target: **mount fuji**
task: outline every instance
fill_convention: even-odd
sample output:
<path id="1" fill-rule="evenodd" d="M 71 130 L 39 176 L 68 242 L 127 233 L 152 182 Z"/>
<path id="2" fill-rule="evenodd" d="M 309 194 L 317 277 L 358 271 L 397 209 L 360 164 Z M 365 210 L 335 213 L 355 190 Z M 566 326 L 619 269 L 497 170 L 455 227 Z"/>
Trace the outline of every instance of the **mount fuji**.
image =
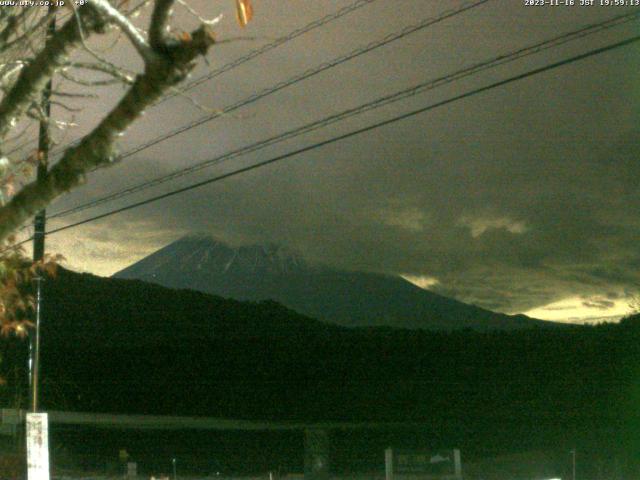
<path id="1" fill-rule="evenodd" d="M 384 326 L 413 329 L 448 330 L 467 328 L 479 330 L 509 330 L 556 324 L 519 315 L 508 315 L 494 312 L 448 298 L 418 287 L 400 277 L 372 273 L 354 272 L 310 264 L 302 257 L 278 245 L 257 245 L 234 248 L 211 237 L 199 235 L 183 237 L 113 275 L 117 278 L 143 280 L 171 288 L 190 289 L 235 299 L 253 301 L 274 300 L 294 310 L 311 317 L 345 326 Z"/>

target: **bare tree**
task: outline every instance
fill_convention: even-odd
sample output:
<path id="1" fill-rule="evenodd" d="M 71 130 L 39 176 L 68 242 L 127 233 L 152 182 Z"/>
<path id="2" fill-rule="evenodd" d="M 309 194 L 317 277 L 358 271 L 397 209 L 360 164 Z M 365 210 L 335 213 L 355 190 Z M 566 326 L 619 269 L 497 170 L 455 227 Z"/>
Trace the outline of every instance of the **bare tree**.
<path id="1" fill-rule="evenodd" d="M 0 257 L 0 326 L 3 332 L 22 333 L 25 327 L 24 312 L 30 308 L 32 301 L 19 287 L 40 269 L 49 268 L 56 260 L 50 258 L 36 266 L 26 264 L 19 250 L 6 249 L 17 229 L 59 196 L 81 184 L 88 172 L 111 165 L 116 161 L 116 141 L 142 113 L 168 91 L 176 88 L 217 40 L 210 28 L 215 22 L 198 17 L 200 26 L 191 32 L 174 32 L 171 24 L 174 1 L 178 1 L 194 14 L 193 9 L 180 0 L 146 0 L 131 6 L 128 1 L 106 0 L 58 1 L 56 8 L 18 6 L 20 0 L 15 0 L 16 6 L 0 7 L 0 194 L 0 244 L 4 249 Z M 33 169 L 42 160 L 42 151 L 25 157 L 20 147 L 31 124 L 50 121 L 43 108 L 42 93 L 55 73 L 85 88 L 117 82 L 123 83 L 127 87 L 119 102 L 111 110 L 106 111 L 95 127 L 77 142 L 62 151 L 60 158 L 44 176 L 34 178 Z M 115 66 L 90 47 L 90 36 L 117 32 L 134 48 L 144 67 L 136 74 Z M 239 22 L 243 27 L 252 16 L 250 0 L 235 0 Z M 148 5 L 150 9 L 147 31 L 136 25 L 132 18 Z M 54 16 L 61 25 L 44 41 L 47 27 Z M 54 102 L 61 98 L 83 95 L 54 91 Z M 84 51 L 90 62 L 79 61 L 76 53 Z M 59 105 L 71 111 L 72 107 L 61 101 Z"/>

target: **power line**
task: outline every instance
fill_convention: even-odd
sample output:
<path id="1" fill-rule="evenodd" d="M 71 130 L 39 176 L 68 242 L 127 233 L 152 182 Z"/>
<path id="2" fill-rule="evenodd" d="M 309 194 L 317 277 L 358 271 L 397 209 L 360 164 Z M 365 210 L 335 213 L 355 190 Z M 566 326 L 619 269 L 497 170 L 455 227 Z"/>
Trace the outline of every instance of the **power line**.
<path id="1" fill-rule="evenodd" d="M 156 196 L 92 217 L 49 231 L 47 235 L 53 234 L 66 230 L 142 206 L 182 193 L 278 162 L 288 158 L 374 130 L 453 103 L 535 75 L 620 48 L 627 46 L 636 42 L 640 41 L 640 34 L 622 41 L 589 51 L 585 53 L 519 74 L 483 87 L 476 88 L 466 92 L 406 113 L 349 132 L 272 158 L 252 165 L 248 166 Z"/>
<path id="2" fill-rule="evenodd" d="M 361 8 L 378 0 L 358 0 L 353 3 L 342 8 L 333 13 L 320 18 L 283 36 L 278 38 L 272 42 L 253 50 L 246 54 L 206 74 L 182 87 L 183 91 L 190 90 L 231 70 L 278 47 L 311 31 L 328 24 Z M 153 107 L 180 94 L 170 92 L 157 101 Z M 79 143 L 79 140 L 55 150 L 57 153 Z"/>
<path id="3" fill-rule="evenodd" d="M 133 194 L 209 167 L 230 159 L 253 152 L 346 119 L 354 116 L 438 87 L 484 71 L 566 43 L 636 19 L 640 16 L 640 12 L 621 15 L 598 23 L 589 25 L 574 31 L 493 58 L 436 79 L 430 80 L 372 101 L 354 108 L 348 109 L 283 133 L 224 154 L 189 167 L 183 168 L 169 174 L 138 184 L 89 202 L 53 214 L 48 218 L 59 218 L 83 211 L 120 198 Z"/>
<path id="4" fill-rule="evenodd" d="M 314 76 L 377 49 L 431 26 L 485 4 L 492 0 L 477 0 L 474 2 L 465 4 L 461 7 L 448 10 L 435 17 L 431 17 L 413 25 L 408 26 L 398 32 L 390 34 L 379 40 L 354 50 L 333 60 L 329 61 L 252 95 L 229 106 L 219 111 L 201 118 L 167 133 L 163 134 L 136 147 L 118 156 L 116 161 L 129 157 L 159 143 L 220 117 Z"/>
<path id="5" fill-rule="evenodd" d="M 274 49 L 308 32 L 325 25 L 377 0 L 359 0 L 333 13 L 312 22 L 262 47 L 256 49 L 243 56 L 236 59 L 189 83 L 183 87 L 183 90 L 189 90 L 196 87 L 207 81 L 215 78 L 240 65 Z M 158 103 L 170 99 L 177 95 L 176 93 L 171 93 L 162 98 Z"/>
<path id="6" fill-rule="evenodd" d="M 427 18 L 416 24 L 405 27 L 401 31 L 390 34 L 381 39 L 354 50 L 347 54 L 308 70 L 289 79 L 250 96 L 225 108 L 221 111 L 208 115 L 177 129 L 157 137 L 134 148 L 118 156 L 115 161 L 125 159 L 150 147 L 231 112 L 314 76 L 353 59 L 389 44 L 438 23 L 483 5 L 492 0 L 477 0 L 473 2 L 468 2 L 457 8 L 447 10 L 437 16 Z"/>

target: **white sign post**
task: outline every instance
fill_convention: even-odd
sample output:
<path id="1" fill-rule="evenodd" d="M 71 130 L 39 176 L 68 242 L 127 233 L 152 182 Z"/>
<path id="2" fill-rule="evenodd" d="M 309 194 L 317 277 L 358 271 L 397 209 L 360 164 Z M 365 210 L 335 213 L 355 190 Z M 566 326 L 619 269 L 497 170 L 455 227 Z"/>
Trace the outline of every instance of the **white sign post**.
<path id="1" fill-rule="evenodd" d="M 393 451 L 391 447 L 390 447 L 385 450 L 385 480 L 393 480 L 393 474 L 394 470 L 393 461 Z"/>
<path id="2" fill-rule="evenodd" d="M 127 465 L 127 475 L 126 475 L 128 479 L 133 479 L 137 478 L 137 463 L 135 462 L 128 462 Z"/>
<path id="3" fill-rule="evenodd" d="M 26 418 L 26 438 L 27 456 L 28 480 L 50 480 L 49 467 L 48 425 L 48 417 L 46 413 L 27 413 Z"/>

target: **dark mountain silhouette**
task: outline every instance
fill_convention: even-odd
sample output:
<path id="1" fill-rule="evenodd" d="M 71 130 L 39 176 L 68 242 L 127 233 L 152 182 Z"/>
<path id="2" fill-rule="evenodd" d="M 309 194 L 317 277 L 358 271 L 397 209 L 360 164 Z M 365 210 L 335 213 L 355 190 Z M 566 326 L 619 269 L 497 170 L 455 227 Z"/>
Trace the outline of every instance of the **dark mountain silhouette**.
<path id="1" fill-rule="evenodd" d="M 144 280 L 172 288 L 187 288 L 234 299 L 256 301 L 271 299 L 305 315 L 347 326 L 386 326 L 446 330 L 462 328 L 487 329 L 514 329 L 530 327 L 534 325 L 549 326 L 555 324 L 529 318 L 523 315 L 510 316 L 493 312 L 457 301 L 420 288 L 401 278 L 376 274 L 344 271 L 322 266 L 310 265 L 300 256 L 278 246 L 264 245 L 232 248 L 207 236 L 193 236 L 182 238 L 115 274 L 115 278 Z"/>
<path id="2" fill-rule="evenodd" d="M 104 278 L 61 270 L 58 278 L 45 281 L 42 334 L 42 408 L 83 411 L 210 416 L 308 422 L 330 420 L 361 421 L 420 421 L 419 431 L 398 432 L 395 438 L 374 435 L 337 437 L 339 452 L 351 459 L 369 452 L 378 456 L 388 443 L 418 438 L 426 445 L 457 445 L 467 453 L 481 456 L 551 447 L 566 456 L 573 447 L 582 452 L 583 468 L 592 460 L 594 472 L 601 460 L 612 464 L 632 457 L 640 446 L 637 404 L 640 399 L 640 316 L 615 325 L 579 326 L 553 329 L 541 328 L 507 331 L 424 331 L 384 327 L 346 328 L 311 319 L 274 302 L 240 302 L 189 290 L 174 290 L 140 281 Z M 2 404 L 11 406 L 24 386 L 18 373 L 26 364 L 26 341 L 2 339 L 2 373 L 8 384 L 0 390 Z"/>

